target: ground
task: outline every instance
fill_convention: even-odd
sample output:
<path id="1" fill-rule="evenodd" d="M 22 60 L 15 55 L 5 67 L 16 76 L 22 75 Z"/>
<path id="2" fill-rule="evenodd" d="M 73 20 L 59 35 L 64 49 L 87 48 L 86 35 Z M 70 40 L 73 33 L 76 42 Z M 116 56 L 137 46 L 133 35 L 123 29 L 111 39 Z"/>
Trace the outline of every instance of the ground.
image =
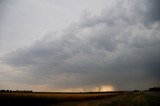
<path id="1" fill-rule="evenodd" d="M 116 92 L 112 93 L 20 93 L 10 92 L 8 93 L 4 92 L 2 93 L 1 91 L 0 96 L 1 106 L 12 106 L 14 105 L 19 106 L 23 105 L 24 106 L 160 106 L 160 93 L 158 92 L 127 92 L 119 93 L 121 92 L 115 93 Z"/>

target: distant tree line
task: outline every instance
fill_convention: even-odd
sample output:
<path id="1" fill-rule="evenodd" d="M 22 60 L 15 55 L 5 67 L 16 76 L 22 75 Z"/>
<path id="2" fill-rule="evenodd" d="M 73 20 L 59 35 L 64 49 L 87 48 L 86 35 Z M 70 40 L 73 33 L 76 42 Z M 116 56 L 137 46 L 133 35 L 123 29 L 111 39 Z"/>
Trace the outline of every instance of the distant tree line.
<path id="1" fill-rule="evenodd" d="M 153 91 L 160 91 L 160 87 L 154 87 L 152 88 L 151 88 L 148 90 L 152 92 Z"/>
<path id="2" fill-rule="evenodd" d="M 30 93 L 34 91 L 30 90 L 2 90 L 4 89 L 0 90 L 0 92 L 17 92 L 26 93 Z"/>
<path id="3" fill-rule="evenodd" d="M 0 89 L 0 92 L 14 92 L 27 93 L 31 93 L 34 91 L 30 90 L 6 90 L 2 89 L 1 91 Z M 107 92 L 109 91 L 105 92 L 101 92 L 99 91 L 97 92 L 84 92 L 87 93 L 120 93 L 131 92 L 129 91 L 111 91 Z M 148 91 L 153 92 L 158 92 L 156 91 L 160 92 L 160 87 L 152 87 L 154 88 L 150 88 L 147 90 L 142 90 L 146 92 Z M 132 92 L 142 92 L 139 90 L 135 90 Z M 61 92 L 53 92 L 56 93 L 63 93 Z M 70 93 L 68 92 L 62 92 L 65 93 Z M 81 93 L 85 93 L 83 92 L 78 92 Z M 70 92 L 73 93 L 75 92 Z M 76 91 L 76 93 L 77 93 L 77 92 Z"/>

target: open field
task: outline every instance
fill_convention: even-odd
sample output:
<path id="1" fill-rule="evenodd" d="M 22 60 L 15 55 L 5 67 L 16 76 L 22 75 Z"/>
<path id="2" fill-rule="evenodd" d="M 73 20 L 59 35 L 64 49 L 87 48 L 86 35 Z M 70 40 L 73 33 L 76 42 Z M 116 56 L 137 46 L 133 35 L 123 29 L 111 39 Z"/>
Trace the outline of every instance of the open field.
<path id="1" fill-rule="evenodd" d="M 27 93 L 9 92 L 1 92 L 0 94 L 0 98 L 1 106 L 14 106 L 12 105 L 21 106 L 63 106 L 160 106 L 160 93 L 146 92 L 145 93 L 139 92 L 133 92 L 115 93 L 34 93 Z"/>

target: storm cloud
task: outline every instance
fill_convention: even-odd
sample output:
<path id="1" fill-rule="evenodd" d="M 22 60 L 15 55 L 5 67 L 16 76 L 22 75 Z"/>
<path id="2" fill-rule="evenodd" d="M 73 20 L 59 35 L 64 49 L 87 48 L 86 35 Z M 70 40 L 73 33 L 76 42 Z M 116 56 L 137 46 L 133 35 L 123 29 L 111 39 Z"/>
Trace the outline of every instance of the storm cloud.
<path id="1" fill-rule="evenodd" d="M 5 55 L 2 59 L 3 63 L 8 65 L 13 68 L 15 68 L 27 74 L 21 76 L 17 76 L 13 78 L 10 76 L 12 81 L 23 83 L 32 84 L 47 84 L 51 88 L 61 89 L 64 88 L 73 88 L 94 87 L 108 85 L 114 86 L 113 87 L 118 90 L 131 89 L 143 89 L 159 84 L 160 80 L 160 20 L 160 13 L 159 15 L 160 7 L 159 8 L 160 0 L 140 0 L 142 1 L 132 0 L 129 1 L 125 0 L 117 0 L 115 4 L 111 8 L 103 9 L 100 15 L 94 15 L 87 11 L 84 11 L 80 21 L 72 24 L 67 28 L 61 32 L 55 33 L 47 33 L 41 38 L 35 41 L 29 46 L 22 47 L 15 50 Z"/>

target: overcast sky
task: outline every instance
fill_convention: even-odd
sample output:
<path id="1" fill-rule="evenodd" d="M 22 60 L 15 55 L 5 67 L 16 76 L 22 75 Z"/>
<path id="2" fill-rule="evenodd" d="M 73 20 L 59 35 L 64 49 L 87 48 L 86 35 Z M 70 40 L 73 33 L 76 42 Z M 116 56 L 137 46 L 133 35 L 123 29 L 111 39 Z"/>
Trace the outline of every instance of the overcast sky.
<path id="1" fill-rule="evenodd" d="M 151 87 L 160 85 L 160 4 L 160 0 L 83 0 L 0 0 L 0 89 L 25 89 L 37 91 L 96 91 L 101 88 L 102 91 L 113 90 L 123 90 L 146 89 Z"/>

